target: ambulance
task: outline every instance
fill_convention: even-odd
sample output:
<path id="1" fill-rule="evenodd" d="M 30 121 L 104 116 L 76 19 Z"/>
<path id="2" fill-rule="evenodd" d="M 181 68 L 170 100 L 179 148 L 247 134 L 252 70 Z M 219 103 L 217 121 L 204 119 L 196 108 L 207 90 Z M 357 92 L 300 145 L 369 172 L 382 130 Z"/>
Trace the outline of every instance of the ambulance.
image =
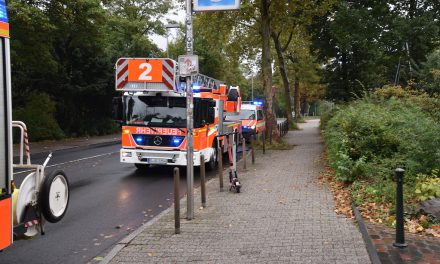
<path id="1" fill-rule="evenodd" d="M 231 113 L 227 115 L 226 120 L 230 121 L 239 120 L 241 121 L 242 129 L 242 133 L 245 138 L 249 139 L 251 135 L 256 135 L 265 130 L 265 119 L 263 111 L 263 101 L 246 101 L 242 102 L 241 109 L 240 113 L 236 114 Z"/>
<path id="2" fill-rule="evenodd" d="M 121 124 L 122 132 L 122 146 L 120 152 L 120 162 L 133 164 L 139 169 L 146 169 L 153 165 L 186 166 L 187 120 L 186 81 L 178 75 L 177 62 L 167 58 L 120 58 L 116 64 L 116 90 L 122 93 L 122 97 L 113 98 L 113 118 Z M 223 120 L 224 112 L 239 113 L 241 104 L 241 99 L 239 87 L 229 87 L 220 81 L 201 74 L 191 76 L 191 83 L 193 90 L 193 113 L 194 127 L 193 131 L 194 153 L 194 166 L 200 166 L 200 155 L 204 155 L 207 169 L 214 169 L 217 161 L 217 147 L 221 146 L 226 151 L 223 141 L 218 135 L 233 131 L 241 131 L 241 124 L 235 121 L 229 122 Z"/>

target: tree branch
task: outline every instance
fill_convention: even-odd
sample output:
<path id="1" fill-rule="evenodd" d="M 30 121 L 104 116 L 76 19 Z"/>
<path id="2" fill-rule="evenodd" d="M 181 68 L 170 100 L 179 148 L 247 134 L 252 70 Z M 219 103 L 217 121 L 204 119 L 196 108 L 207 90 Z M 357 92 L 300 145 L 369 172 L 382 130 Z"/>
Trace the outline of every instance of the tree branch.
<path id="1" fill-rule="evenodd" d="M 289 37 L 288 41 L 286 43 L 282 48 L 282 51 L 285 52 L 290 44 L 291 41 L 293 36 L 293 31 L 291 31 Z"/>

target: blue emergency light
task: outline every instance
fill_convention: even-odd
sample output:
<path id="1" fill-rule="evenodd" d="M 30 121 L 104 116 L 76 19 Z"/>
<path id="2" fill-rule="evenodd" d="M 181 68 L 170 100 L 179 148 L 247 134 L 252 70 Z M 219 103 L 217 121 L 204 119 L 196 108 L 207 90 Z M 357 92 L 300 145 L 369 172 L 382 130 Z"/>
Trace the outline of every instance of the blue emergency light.
<path id="1" fill-rule="evenodd" d="M 201 86 L 198 84 L 193 84 L 193 92 L 195 93 L 199 93 L 201 90 Z"/>
<path id="2" fill-rule="evenodd" d="M 183 141 L 183 137 L 173 137 L 172 140 L 172 144 L 175 146 L 179 146 L 182 142 Z"/>
<path id="3" fill-rule="evenodd" d="M 142 144 L 144 141 L 144 137 L 140 135 L 135 137 L 135 141 L 139 144 Z"/>
<path id="4" fill-rule="evenodd" d="M 253 101 L 253 105 L 262 106 L 263 106 L 263 101 Z"/>

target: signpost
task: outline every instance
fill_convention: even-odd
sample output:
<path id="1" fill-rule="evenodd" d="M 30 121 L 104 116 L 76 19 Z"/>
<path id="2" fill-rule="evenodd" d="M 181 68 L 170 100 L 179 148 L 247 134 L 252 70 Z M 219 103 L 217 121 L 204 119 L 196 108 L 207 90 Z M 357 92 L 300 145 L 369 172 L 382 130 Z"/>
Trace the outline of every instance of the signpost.
<path id="1" fill-rule="evenodd" d="M 12 197 L 11 199 L 12 189 L 11 185 L 12 177 L 12 128 L 11 124 L 12 120 L 11 112 L 11 87 L 10 68 L 9 27 L 5 0 L 0 0 L 0 250 L 1 250 L 11 245 L 13 241 L 12 234 Z"/>
<path id="2" fill-rule="evenodd" d="M 186 90 L 187 112 L 187 220 L 192 220 L 194 217 L 194 161 L 193 154 L 194 150 L 193 141 L 193 107 L 194 109 L 193 100 L 193 91 L 191 79 L 191 75 L 186 75 Z M 193 36 L 192 13 L 191 0 L 186 0 L 186 42 L 186 51 L 188 56 L 193 55 Z"/>
<path id="3" fill-rule="evenodd" d="M 187 116 L 187 220 L 192 220 L 194 216 L 194 160 L 193 156 L 194 152 L 193 139 L 193 90 L 191 79 L 191 75 L 198 74 L 198 57 L 193 55 L 193 36 L 192 13 L 192 0 L 186 0 L 186 50 L 187 56 L 179 56 L 179 70 L 186 79 Z M 194 11 L 210 11 L 235 10 L 240 8 L 240 0 L 193 0 L 194 4 Z"/>
<path id="4" fill-rule="evenodd" d="M 194 0 L 194 11 L 213 11 L 232 10 L 236 10 L 240 8 L 240 0 Z"/>

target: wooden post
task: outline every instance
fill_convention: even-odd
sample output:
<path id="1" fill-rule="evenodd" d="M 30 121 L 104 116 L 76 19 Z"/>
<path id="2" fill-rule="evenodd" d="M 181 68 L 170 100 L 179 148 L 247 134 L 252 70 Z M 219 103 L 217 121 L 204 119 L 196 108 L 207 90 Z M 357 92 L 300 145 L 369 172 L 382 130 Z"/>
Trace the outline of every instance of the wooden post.
<path id="1" fill-rule="evenodd" d="M 246 146 L 246 142 L 244 137 L 242 140 L 242 148 L 243 152 L 242 150 L 243 156 L 243 169 L 246 170 L 247 168 L 247 159 Z"/>
<path id="2" fill-rule="evenodd" d="M 200 157 L 200 168 L 201 186 L 201 197 L 202 207 L 205 208 L 206 206 L 206 190 L 205 173 L 205 161 L 203 153 Z"/>
<path id="3" fill-rule="evenodd" d="M 218 155 L 217 153 L 218 160 L 218 173 L 220 188 L 220 192 L 223 192 L 223 165 L 222 156 L 223 158 L 222 148 L 219 143 L 218 150 Z"/>
<path id="4" fill-rule="evenodd" d="M 251 154 L 252 160 L 252 164 L 255 164 L 255 152 L 254 139 L 254 135 L 251 135 L 251 144 L 252 154 L 251 152 L 252 156 Z"/>
<path id="5" fill-rule="evenodd" d="M 174 207 L 175 225 L 175 234 L 180 234 L 180 172 L 178 167 L 174 168 Z"/>

